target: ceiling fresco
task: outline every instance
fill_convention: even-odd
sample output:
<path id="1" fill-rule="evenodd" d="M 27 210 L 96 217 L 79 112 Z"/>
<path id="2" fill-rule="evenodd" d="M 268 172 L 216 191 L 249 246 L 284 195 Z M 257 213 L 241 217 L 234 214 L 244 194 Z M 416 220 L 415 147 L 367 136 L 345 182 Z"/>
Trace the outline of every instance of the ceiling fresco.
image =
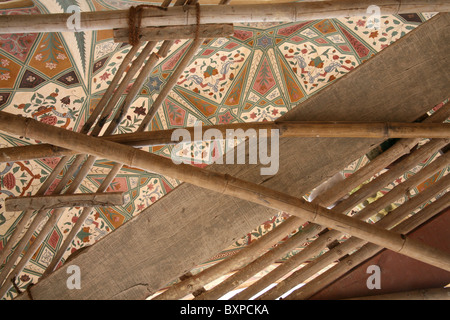
<path id="1" fill-rule="evenodd" d="M 206 39 L 164 102 L 148 129 L 152 130 L 192 126 L 199 120 L 205 125 L 274 120 L 331 83 L 335 81 L 434 15 L 432 14 L 412 14 L 397 16 L 383 16 L 378 31 L 370 27 L 366 17 L 357 17 L 296 23 L 236 25 L 234 35 L 228 38 Z M 19 34 L 0 35 L 0 110 L 18 114 L 70 130 L 79 131 L 114 77 L 123 58 L 131 48 L 128 44 L 114 42 L 111 30 L 98 32 Z M 85 246 L 91 245 L 129 220 L 182 183 L 171 178 L 124 166 L 107 191 L 125 192 L 125 207 L 95 208 L 64 257 Z M 11 234 L 22 213 L 4 211 L 4 198 L 11 196 L 25 196 L 34 194 L 58 162 L 58 157 L 36 160 L 0 164 L 0 249 Z M 185 40 L 177 40 L 165 59 L 160 59 L 115 133 L 127 133 L 135 131 L 146 114 L 149 107 L 177 66 L 190 44 Z M 57 226 L 41 246 L 18 279 L 18 288 L 23 288 L 32 281 L 36 283 L 83 208 L 72 208 L 64 213 Z M 25 8 L 0 10 L 2 15 L 22 15 L 63 12 L 71 5 L 77 5 L 84 11 L 125 9 L 137 3 L 133 1 L 105 0 L 98 1 L 44 0 Z M 271 229 L 289 216 L 284 213 L 280 213 L 197 268 L 195 272 L 232 254 Z M 98 159 L 78 192 L 95 192 L 113 164 L 110 160 Z M 41 142 L 0 133 L 0 147 L 17 146 Z M 172 146 L 159 146 L 144 149 L 162 156 L 170 156 Z M 368 161 L 365 156 L 351 164 L 344 172 L 347 176 Z M 71 163 L 71 160 L 48 192 L 52 191 Z M 10 299 L 16 294 L 14 287 L 5 298 Z M 200 166 L 205 166 L 213 161 L 211 156 Z M 202 156 L 200 151 L 193 156 Z"/>

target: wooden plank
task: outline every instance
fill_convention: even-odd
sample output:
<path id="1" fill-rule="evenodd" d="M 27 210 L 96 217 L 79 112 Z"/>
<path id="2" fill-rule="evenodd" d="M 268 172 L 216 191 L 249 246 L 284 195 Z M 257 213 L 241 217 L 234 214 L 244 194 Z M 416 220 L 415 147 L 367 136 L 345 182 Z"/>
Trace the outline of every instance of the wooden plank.
<path id="1" fill-rule="evenodd" d="M 287 22 L 294 22 L 317 19 L 324 19 L 351 16 L 363 16 L 367 14 L 367 10 L 370 5 L 378 5 L 382 15 L 417 12 L 450 12 L 450 3 L 446 0 L 404 0 L 400 2 L 396 0 L 376 0 L 372 1 L 360 0 L 342 0 L 338 1 L 321 1 L 275 4 L 271 3 L 222 6 L 202 6 L 201 13 L 202 24 L 223 23 Z M 73 14 L 67 13 L 53 14 L 31 15 L 24 20 L 22 16 L 0 15 L 0 33 L 65 32 L 73 31 L 66 23 Z M 195 25 L 197 21 L 196 17 L 197 13 L 195 5 L 179 7 L 171 7 L 166 11 L 155 8 L 144 9 L 142 17 L 142 27 L 153 27 L 180 25 Z M 81 12 L 80 17 L 80 31 L 97 30 L 110 30 L 116 28 L 128 28 L 128 10 L 115 10 L 111 11 Z"/>
<path id="2" fill-rule="evenodd" d="M 123 192 L 112 192 L 110 193 L 73 194 L 64 194 L 40 196 L 18 197 L 5 198 L 5 207 L 6 211 L 38 210 L 54 209 L 68 207 L 73 207 L 120 206 L 124 204 Z"/>
<path id="3" fill-rule="evenodd" d="M 80 254 L 74 259 L 31 288 L 34 299 L 139 299 L 149 295 L 212 256 L 278 212 L 224 195 L 220 195 L 188 184 L 182 184 L 123 226 Z M 293 110 L 283 118 L 291 120 L 314 121 L 340 120 L 345 121 L 396 121 L 411 122 L 448 97 L 449 67 L 445 62 L 447 53 L 450 48 L 449 15 L 438 15 L 401 39 L 362 65 Z M 260 166 L 212 165 L 211 170 L 229 174 L 296 196 L 304 194 L 332 176 L 353 160 L 365 154 L 381 140 L 343 139 L 326 138 L 321 140 L 288 138 L 280 141 L 280 172 L 269 180 L 259 174 Z M 79 265 L 84 281 L 80 290 L 68 290 L 65 284 L 67 279 L 67 267 L 72 264 Z M 116 270 L 117 277 L 111 275 L 110 270 Z M 382 78 L 394 79 L 387 84 Z M 98 265 L 98 257 L 102 255 L 102 263 Z"/>
<path id="4" fill-rule="evenodd" d="M 156 41 L 167 40 L 190 39 L 195 39 L 197 26 L 193 25 L 188 26 L 177 26 L 155 27 L 145 27 L 140 30 L 140 41 Z M 232 24 L 204 24 L 199 26 L 199 36 L 206 39 L 226 37 L 232 36 L 234 32 L 234 28 Z M 114 42 L 128 42 L 129 32 L 129 28 L 124 29 L 114 29 Z"/>

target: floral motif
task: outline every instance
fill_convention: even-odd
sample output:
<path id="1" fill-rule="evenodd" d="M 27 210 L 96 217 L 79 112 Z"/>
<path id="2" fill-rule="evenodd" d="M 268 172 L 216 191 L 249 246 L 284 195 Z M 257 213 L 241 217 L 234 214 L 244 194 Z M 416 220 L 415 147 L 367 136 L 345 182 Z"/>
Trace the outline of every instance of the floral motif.
<path id="1" fill-rule="evenodd" d="M 224 92 L 227 85 L 229 85 L 230 80 L 233 80 L 246 56 L 240 49 L 236 51 L 225 54 L 216 53 L 215 58 L 203 59 L 197 59 L 195 63 L 188 68 L 180 78 L 180 81 L 176 84 L 182 85 L 186 88 L 190 88 L 195 92 L 199 94 L 205 94 L 209 97 L 219 100 L 224 97 Z"/>
<path id="2" fill-rule="evenodd" d="M 293 70 L 300 78 L 302 84 L 305 89 L 310 92 L 319 88 L 320 84 L 330 82 L 335 79 L 356 67 L 356 62 L 352 56 L 344 55 L 332 47 L 318 47 L 310 43 L 306 43 L 301 47 L 297 47 L 293 48 L 288 46 L 284 46 L 285 57 L 291 65 Z"/>

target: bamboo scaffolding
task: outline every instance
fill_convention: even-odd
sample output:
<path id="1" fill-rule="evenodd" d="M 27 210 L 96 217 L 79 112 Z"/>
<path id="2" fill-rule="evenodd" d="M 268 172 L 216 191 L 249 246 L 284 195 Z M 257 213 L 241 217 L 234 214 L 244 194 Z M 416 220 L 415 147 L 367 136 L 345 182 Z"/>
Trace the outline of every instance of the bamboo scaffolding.
<path id="1" fill-rule="evenodd" d="M 126 113 L 126 111 L 129 107 L 144 83 L 146 79 L 152 70 L 160 56 L 166 56 L 174 42 L 169 40 L 162 44 L 157 54 L 152 54 L 138 77 L 135 81 L 126 98 L 105 132 L 106 135 L 111 134 L 115 131 L 122 118 Z M 76 223 L 52 260 L 46 271 L 44 272 L 43 276 L 47 276 L 54 270 L 66 251 L 69 247 L 73 239 L 90 213 L 91 208 L 85 208 Z M 98 192 L 103 192 L 123 166 L 120 162 L 115 164 L 108 175 L 105 179 L 104 183 L 99 187 Z M 183 71 L 177 71 L 182 68 L 185 60 L 190 60 L 192 57 L 186 54 L 177 68 L 172 75 L 171 78 L 175 75 Z M 180 6 L 184 4 L 185 0 L 177 0 L 174 6 Z M 141 126 L 137 129 L 137 133 L 143 131 L 146 127 Z M 158 97 L 163 94 L 168 95 L 169 91 L 162 91 Z M 169 5 L 170 1 L 165 1 L 164 5 Z"/>
<path id="2" fill-rule="evenodd" d="M 6 211 L 38 210 L 48 210 L 65 207 L 83 207 L 106 206 L 119 206 L 124 204 L 123 193 L 119 192 L 113 192 L 109 193 L 76 194 L 65 194 L 41 196 L 39 197 L 34 196 L 24 197 L 11 197 L 5 199 L 5 207 Z"/>
<path id="3" fill-rule="evenodd" d="M 136 96 L 141 89 L 144 81 L 148 76 L 156 64 L 159 55 L 165 57 L 168 53 L 172 44 L 174 44 L 170 41 L 165 41 L 161 46 L 157 55 L 153 53 L 149 58 L 147 62 L 142 69 L 138 77 L 133 84 L 125 100 L 121 105 L 115 116 L 107 128 L 105 132 L 106 135 L 111 134 L 115 130 Z M 83 210 L 78 219 L 63 243 L 58 250 L 43 275 L 44 277 L 50 274 L 61 260 L 66 251 L 70 246 L 72 241 L 81 228 L 85 221 L 92 211 L 92 207 L 88 207 Z M 97 192 L 104 192 L 123 166 L 121 163 L 115 163 L 113 167 L 97 190 Z M 122 82 L 116 92 L 123 93 L 126 87 Z M 186 0 L 177 0 L 174 6 L 179 6 L 184 4 Z M 168 7 L 171 1 L 164 1 L 163 6 Z M 125 77 L 123 81 L 132 81 L 130 76 L 130 78 Z M 113 97 L 112 103 L 116 104 L 118 100 Z M 94 162 L 97 158 L 91 155 L 90 157 Z M 151 45 L 153 49 L 157 42 L 153 42 Z M 151 50 L 146 51 L 147 56 Z M 95 133 L 100 132 L 100 130 L 93 132 Z M 145 48 L 149 47 L 148 43 Z M 138 63 L 142 64 L 143 60 Z"/>
<path id="4" fill-rule="evenodd" d="M 435 248 L 429 247 L 418 241 L 407 238 L 402 235 L 371 225 L 317 205 L 309 203 L 304 200 L 252 183 L 226 175 L 187 165 L 176 165 L 169 159 L 115 143 L 101 140 L 94 137 L 81 135 L 78 133 L 47 125 L 34 120 L 16 116 L 0 111 L 1 131 L 40 140 L 45 140 L 50 143 L 64 147 L 70 147 L 81 153 L 89 153 L 131 166 L 149 170 L 163 174 L 197 186 L 265 206 L 280 211 L 284 211 L 300 217 L 305 220 L 324 225 L 363 239 L 410 257 L 430 264 L 445 270 L 450 270 L 450 255 Z"/>
<path id="5" fill-rule="evenodd" d="M 367 184 L 362 186 L 361 188 L 352 194 L 353 196 L 344 200 L 333 208 L 340 212 L 345 212 L 350 210 L 373 194 L 374 190 L 379 190 L 386 186 L 400 176 L 406 171 L 415 167 L 419 161 L 433 154 L 447 145 L 449 141 L 445 139 L 435 139 L 437 140 L 432 140 L 418 149 L 414 150 L 411 154 L 394 165 L 386 172 L 374 179 L 370 188 Z"/>
<path id="6" fill-rule="evenodd" d="M 0 284 L 2 284 L 5 279 L 7 279 L 0 289 L 0 296 L 3 296 L 7 291 L 3 292 L 5 288 L 8 289 L 11 287 L 11 281 L 16 275 L 9 271 L 13 268 L 16 261 L 27 245 L 37 228 L 46 217 L 47 210 L 39 210 L 34 217 L 26 232 L 18 242 L 13 252 L 4 266 L 0 275 Z M 21 259 L 18 265 L 27 263 L 29 258 L 34 254 L 35 250 L 30 253 L 29 250 L 35 246 L 39 247 L 41 240 L 42 242 L 51 230 L 47 227 L 50 221 L 57 221 L 64 210 L 60 209 L 55 209 L 35 240 L 28 250 Z M 61 193 L 68 181 L 79 167 L 84 160 L 85 157 L 77 156 L 65 174 L 59 182 L 53 193 L 56 194 Z M 66 192 L 67 194 L 74 193 L 78 187 L 72 183 L 69 186 Z M 17 265 L 14 270 L 18 272 Z M 18 231 L 17 226 L 15 231 Z"/>
<path id="7" fill-rule="evenodd" d="M 363 181 L 367 180 L 392 163 L 394 159 L 397 159 L 404 155 L 409 153 L 414 146 L 417 145 L 420 139 L 401 139 L 395 143 L 395 145 L 384 151 L 382 157 L 377 157 L 371 162 L 370 166 L 366 166 L 360 169 L 349 177 L 341 182 L 339 188 L 333 188 L 325 191 L 317 197 L 318 201 L 328 207 L 335 202 L 330 201 L 335 198 L 340 198 L 344 197 L 346 193 L 345 190 L 352 189 L 352 190 L 360 185 L 362 180 Z M 428 123 L 433 122 L 438 123 L 443 122 L 450 117 L 450 104 L 446 104 L 439 109 L 439 110 L 423 120 L 423 123 Z"/>
<path id="8" fill-rule="evenodd" d="M 211 267 L 196 275 L 194 275 L 172 286 L 166 291 L 152 299 L 157 300 L 177 299 L 182 298 L 190 293 L 197 291 L 206 284 L 217 279 L 217 278 L 234 270 L 244 264 L 258 257 L 266 249 L 276 244 L 292 231 L 292 224 L 284 222 L 276 228 L 278 232 L 269 232 L 259 239 L 228 259 Z M 309 234 L 313 236 L 313 232 L 319 233 L 324 227 L 316 226 L 318 227 Z M 301 219 L 296 218 L 296 221 L 301 223 Z"/>
<path id="9" fill-rule="evenodd" d="M 115 104 L 113 99 L 116 95 L 120 96 L 126 88 L 123 81 L 131 81 L 132 77 L 139 69 L 146 56 L 153 49 L 156 43 L 147 44 L 126 75 L 112 97 L 104 95 L 100 103 L 104 108 L 99 120 L 94 127 L 91 136 L 97 136 L 105 124 L 105 120 L 108 116 L 105 111 L 111 112 Z M 44 241 L 46 233 L 50 233 L 64 211 L 60 209 L 54 211 L 52 216 L 41 231 L 38 237 L 18 264 L 15 269 L 16 273 L 23 268 L 31 256 L 38 247 L 38 243 Z M 18 252 L 21 252 L 25 246 L 29 238 L 31 238 L 33 230 L 42 222 L 45 216 L 41 215 L 37 215 L 35 219 L 19 245 L 22 249 L 14 253 L 3 269 L 3 274 L 0 278 L 0 284 L 6 276 L 5 272 L 13 267 L 14 262 L 18 257 Z M 74 188 L 70 188 L 66 193 L 74 193 L 87 175 L 97 158 L 89 155 L 86 161 L 78 173 L 72 184 Z M 67 180 L 72 176 L 66 174 L 63 178 L 59 185 L 64 187 Z M 87 155 L 79 154 L 74 161 L 78 161 Z M 75 171 L 79 166 L 72 166 L 70 170 Z M 82 210 L 91 212 L 92 206 Z M 120 80 L 121 75 L 117 73 L 115 78 Z M 108 103 L 102 103 L 103 98 L 108 99 Z M 87 132 L 90 128 L 86 126 L 82 129 Z M 110 172 L 118 172 L 117 168 L 113 168 Z M 112 182 L 115 177 L 109 177 L 108 181 Z M 0 291 L 0 296 L 4 295 L 3 288 Z M 107 185 L 105 189 L 97 192 L 105 192 Z M 54 193 L 59 192 L 57 188 Z M 118 81 L 113 82 L 117 85 Z M 9 284 L 5 283 L 5 286 Z"/>
<path id="10" fill-rule="evenodd" d="M 450 123 L 398 123 L 328 122 L 313 122 L 292 121 L 288 122 L 239 123 L 185 128 L 191 136 L 193 141 L 197 141 L 194 132 L 198 131 L 203 142 L 203 134 L 208 130 L 218 130 L 225 139 L 228 132 L 232 131 L 237 139 L 251 136 L 270 137 L 273 130 L 278 130 L 280 138 L 296 137 L 336 138 L 405 138 L 411 139 L 400 144 L 396 147 L 396 152 L 406 153 L 416 144 L 420 138 L 450 138 Z M 27 160 L 65 155 L 73 155 L 74 151 L 46 144 L 33 145 L 7 148 L 0 149 L 0 162 L 7 162 L 23 160 Z M 171 138 L 176 129 L 149 131 L 103 136 L 102 139 L 137 147 L 167 145 L 179 143 Z M 107 116 L 103 116 L 101 121 L 106 121 Z M 116 124 L 121 121 L 114 120 Z M 381 170 L 385 166 L 379 166 Z M 145 125 L 149 125 L 147 120 Z M 158 100 L 157 104 L 162 103 Z"/>
<path id="11" fill-rule="evenodd" d="M 252 276 L 270 265 L 277 259 L 291 251 L 296 246 L 306 242 L 299 236 L 304 233 L 309 234 L 309 230 L 314 230 L 314 226 L 306 226 L 299 235 L 298 237 L 293 236 L 289 240 L 270 251 L 265 254 L 240 270 L 209 291 L 199 297 L 199 299 L 217 299 L 227 292 L 246 281 Z M 236 295 L 236 299 L 240 300 L 245 299 L 249 299 L 265 288 L 302 263 L 309 257 L 314 256 L 322 251 L 325 247 L 338 238 L 341 234 L 337 232 L 329 232 L 322 233 L 313 243 L 308 246 L 308 250 L 311 254 L 305 253 L 292 257 L 286 262 Z M 450 158 L 448 153 L 445 158 L 441 157 L 399 186 L 396 191 L 393 190 L 386 195 L 381 199 L 370 204 L 378 203 L 379 207 L 384 208 L 387 204 L 391 203 L 402 196 L 408 190 L 412 187 L 447 165 Z M 356 215 L 359 219 L 364 220 L 368 218 L 371 212 L 377 212 L 381 209 L 366 208 L 363 211 L 368 213 Z M 396 195 L 390 197 L 392 191 L 396 192 Z M 296 238 L 300 239 L 297 242 Z"/>
<path id="12" fill-rule="evenodd" d="M 142 28 L 140 31 L 140 41 L 146 41 L 174 40 L 183 39 L 193 39 L 196 37 L 197 27 L 193 25 L 189 26 L 178 26 L 152 27 Z M 208 25 L 201 25 L 198 31 L 202 38 L 220 38 L 232 36 L 234 33 L 234 28 L 232 24 L 210 24 Z M 124 29 L 114 29 L 114 42 L 127 42 L 129 34 L 128 28 Z"/>
<path id="13" fill-rule="evenodd" d="M 104 111 L 111 112 L 115 104 L 107 93 L 111 94 L 119 82 L 122 75 L 128 65 L 136 53 L 139 46 L 135 46 L 129 52 L 119 68 L 119 72 L 115 75 L 110 86 L 90 117 L 82 128 L 81 132 L 85 134 L 89 131 L 91 127 L 102 111 L 101 119 L 96 124 L 91 135 L 95 136 L 99 134 L 104 124 L 104 117 L 108 117 Z M 38 212 L 25 234 L 19 242 L 14 252 L 4 267 L 0 276 L 0 285 L 7 276 L 12 268 L 19 255 L 23 250 L 37 227 L 45 218 L 42 212 Z M 15 273 L 19 273 L 23 268 L 45 237 L 52 229 L 64 211 L 63 209 L 56 209 L 46 223 L 33 244 L 17 265 L 15 269 Z M 66 193 L 74 193 L 85 178 L 97 157 L 89 156 L 69 188 Z M 56 194 L 60 193 L 65 186 L 72 175 L 78 168 L 85 156 L 84 154 L 78 154 L 69 170 L 63 177 L 56 188 L 53 193 Z M 131 76 L 138 71 L 145 58 L 154 47 L 157 43 L 147 44 L 124 78 L 131 82 Z M 7 280 L 0 290 L 0 297 L 11 287 Z M 126 89 L 126 85 L 119 86 L 116 91 L 122 93 Z M 26 220 L 20 229 L 16 227 L 15 233 L 17 234 L 24 228 Z M 6 255 L 12 249 L 8 248 L 4 253 Z M 10 239 L 10 248 L 14 244 Z M 12 272 L 9 278 L 13 277 Z"/>
<path id="14" fill-rule="evenodd" d="M 362 16 L 367 14 L 368 2 L 363 0 L 344 0 L 340 1 L 330 1 L 308 2 L 277 4 L 262 4 L 219 6 L 202 6 L 202 20 L 203 24 L 218 23 L 282 22 L 292 22 L 343 17 L 348 16 Z M 0 17 L 1 33 L 63 32 L 72 31 L 66 23 L 71 14 L 67 13 L 53 14 L 31 15 L 25 19 L 6 15 Z M 181 25 L 191 25 L 196 24 L 196 6 L 183 6 L 183 8 L 177 7 L 171 7 L 166 11 L 150 8 L 144 10 L 142 17 L 142 27 Z M 383 15 L 417 12 L 450 12 L 450 4 L 445 0 L 405 0 L 400 3 L 393 0 L 377 0 L 369 3 L 372 5 L 377 5 Z M 112 11 L 83 12 L 80 16 L 80 31 L 97 30 L 102 30 L 128 27 L 128 10 L 116 10 Z"/>
<path id="15" fill-rule="evenodd" d="M 185 295 L 196 290 L 200 287 L 228 272 L 239 268 L 242 264 L 250 262 L 252 258 L 245 259 L 240 256 L 246 256 L 247 252 L 244 250 L 240 252 L 235 264 L 233 257 L 208 269 L 204 272 L 198 274 L 194 277 L 187 280 L 181 283 L 176 284 L 154 299 L 176 299 L 181 298 Z M 207 293 L 200 295 L 197 299 L 212 299 L 219 298 L 235 285 L 241 283 L 247 275 L 256 269 L 255 265 L 266 263 L 270 260 L 265 260 L 265 262 L 257 262 L 251 265 L 246 269 L 242 273 L 238 272 Z M 416 176 L 409 182 L 414 184 L 417 179 L 425 179 L 437 170 L 448 163 L 448 155 L 428 168 L 419 175 Z M 415 165 L 425 157 L 429 155 L 427 152 L 437 150 L 428 148 L 423 150 L 419 153 L 417 152 L 411 155 L 413 159 L 407 161 L 411 167 Z M 319 225 L 311 224 L 301 231 L 310 237 L 315 236 L 321 229 Z M 295 217 L 291 217 L 282 224 L 289 225 L 291 229 L 298 228 L 303 222 Z M 335 232 L 336 236 L 332 238 L 331 234 L 322 238 L 321 247 L 336 239 L 339 233 Z M 372 189 L 371 193 L 379 189 L 372 186 L 374 182 L 366 187 Z M 229 265 L 229 269 L 222 268 L 221 264 L 225 264 Z M 271 232 L 279 234 L 280 230 L 276 229 Z M 398 163 L 396 167 L 402 167 L 402 163 Z M 254 254 L 250 249 L 248 255 Z M 346 211 L 336 211 L 344 214 Z M 285 234 L 281 233 L 278 235 L 282 236 Z M 406 162 L 405 158 L 402 162 Z M 397 177 L 396 175 L 391 181 Z M 403 192 L 399 197 L 406 191 L 401 191 Z M 272 256 L 270 253 L 268 257 Z M 334 201 L 338 200 L 337 197 Z M 313 202 L 319 204 L 318 202 Z"/>
<path id="16" fill-rule="evenodd" d="M 275 287 L 261 295 L 258 299 L 263 300 L 271 300 L 277 298 L 300 283 L 306 280 L 330 264 L 366 244 L 364 240 L 352 237 L 314 260 L 304 267 L 295 272 L 287 278 L 282 281 Z M 429 199 L 444 191 L 450 186 L 450 176 L 447 175 L 435 184 L 393 211 L 377 222 L 376 225 L 389 229 L 400 222 L 418 207 L 429 201 Z"/>
<path id="17" fill-rule="evenodd" d="M 371 243 L 369 243 L 360 248 L 358 251 L 343 259 L 336 265 L 289 295 L 284 299 L 307 299 L 316 293 L 339 278 L 351 269 L 369 259 L 384 249 Z M 447 208 L 450 201 L 450 192 L 447 192 L 446 194 L 408 219 L 402 222 L 391 230 L 395 232 L 406 234 L 410 232 L 419 226 Z"/>
<path id="18" fill-rule="evenodd" d="M 338 239 L 342 234 L 334 230 L 326 232 L 303 250 L 303 251 L 292 257 L 289 260 L 267 275 L 253 284 L 245 290 L 236 295 L 236 299 L 248 299 L 279 279 L 293 269 L 299 266 L 309 258 L 318 254 L 325 249 L 328 242 Z M 441 169 L 447 163 L 447 159 L 439 159 L 434 162 L 420 171 L 415 175 L 396 187 L 383 197 L 372 203 L 357 213 L 354 217 L 362 220 L 366 219 L 402 196 L 407 190 L 425 179 L 436 171 Z M 421 201 L 416 197 L 414 201 Z"/>
<path id="19" fill-rule="evenodd" d="M 87 134 L 95 122 L 109 100 L 114 89 L 117 85 L 122 75 L 126 68 L 133 58 L 140 46 L 136 46 L 131 48 L 119 67 L 118 71 L 112 80 L 110 85 L 100 101 L 95 108 L 80 131 L 83 134 Z M 0 264 L 4 260 L 9 253 L 25 226 L 31 218 L 33 211 L 29 210 L 24 215 L 19 223 L 16 227 L 12 235 L 0 255 Z M 36 194 L 38 196 L 43 195 L 50 185 L 53 183 L 57 176 L 56 174 L 60 172 L 69 159 L 70 153 L 68 153 L 60 160 L 57 166 L 41 187 Z M 67 172 L 53 192 L 53 194 L 60 193 L 65 186 L 68 180 L 76 169 L 75 163 L 79 163 L 82 156 L 77 156 L 69 172 Z M 38 220 L 33 224 L 29 226 L 33 229 L 38 225 Z M 37 215 L 39 218 L 41 215 Z M 39 220 L 42 221 L 43 218 Z M 0 282 L 1 285 L 2 280 Z"/>

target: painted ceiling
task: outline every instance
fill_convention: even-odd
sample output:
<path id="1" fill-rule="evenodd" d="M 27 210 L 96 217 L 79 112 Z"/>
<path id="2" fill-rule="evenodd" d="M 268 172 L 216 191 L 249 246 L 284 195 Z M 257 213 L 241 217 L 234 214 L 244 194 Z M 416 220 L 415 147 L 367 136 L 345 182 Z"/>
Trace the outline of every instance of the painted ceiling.
<path id="1" fill-rule="evenodd" d="M 233 37 L 206 40 L 165 101 L 150 126 L 149 130 L 193 126 L 197 120 L 205 124 L 226 124 L 236 122 L 271 121 L 277 118 L 356 67 L 434 15 L 432 14 L 412 14 L 397 16 L 382 16 L 380 29 L 376 30 L 370 27 L 366 17 L 357 17 L 296 23 L 236 25 Z M 111 31 L 73 33 L 7 34 L 0 35 L 0 110 L 18 114 L 70 130 L 79 131 L 114 76 L 123 58 L 130 49 L 130 45 L 114 42 Z M 91 245 L 120 226 L 176 187 L 181 181 L 124 166 L 107 191 L 125 191 L 126 205 L 122 207 L 98 208 L 94 210 L 73 242 L 64 259 L 79 248 Z M 3 206 L 5 197 L 33 195 L 59 161 L 57 157 L 38 160 L 0 164 L 0 249 L 4 246 L 21 216 L 21 212 L 6 212 Z M 135 132 L 152 103 L 180 61 L 189 45 L 187 40 L 177 40 L 165 59 L 160 60 L 118 128 L 118 133 Z M 18 278 L 18 288 L 24 288 L 32 281 L 36 283 L 83 208 L 72 208 L 66 212 Z M 0 10 L 2 15 L 22 15 L 63 12 L 71 5 L 77 5 L 84 11 L 125 9 L 137 3 L 133 1 L 111 0 L 41 0 L 27 7 Z M 289 215 L 282 212 L 231 245 L 196 269 L 199 270 L 234 253 L 284 220 Z M 95 192 L 112 166 L 112 162 L 99 158 L 77 192 Z M 0 133 L 0 147 L 5 147 L 39 143 L 40 142 Z M 143 148 L 162 156 L 170 156 L 171 146 Z M 343 171 L 350 175 L 368 160 L 362 157 Z M 5 298 L 10 299 L 17 293 L 12 288 Z M 194 156 L 201 156 L 201 150 L 194 150 Z M 49 189 L 50 194 L 60 179 Z M 209 159 L 201 166 L 205 166 L 214 159 Z"/>

